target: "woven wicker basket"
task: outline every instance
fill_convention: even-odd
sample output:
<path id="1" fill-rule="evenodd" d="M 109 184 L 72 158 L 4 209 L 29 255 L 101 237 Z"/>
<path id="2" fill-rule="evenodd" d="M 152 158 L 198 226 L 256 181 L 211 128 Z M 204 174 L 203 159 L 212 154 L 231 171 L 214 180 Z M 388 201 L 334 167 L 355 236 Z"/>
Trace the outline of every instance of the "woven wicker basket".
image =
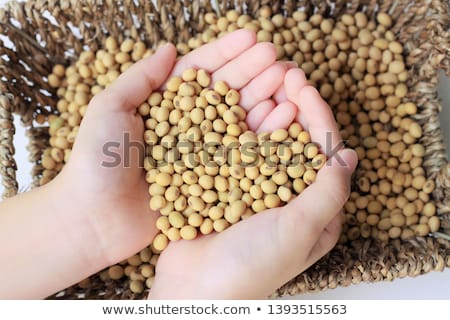
<path id="1" fill-rule="evenodd" d="M 437 97 L 437 73 L 440 68 L 450 75 L 450 10 L 448 0 L 361 0 L 343 1 L 339 0 L 261 1 L 222 1 L 214 7 L 208 0 L 179 1 L 175 0 L 158 1 L 156 6 L 152 1 L 72 0 L 41 0 L 22 3 L 11 3 L 4 9 L 0 10 L 0 33 L 14 43 L 14 48 L 10 49 L 0 44 L 0 172 L 5 190 L 3 197 L 13 197 L 18 191 L 14 154 L 13 137 L 14 133 L 13 114 L 19 115 L 26 128 L 30 141 L 28 149 L 33 167 L 33 186 L 37 186 L 43 169 L 40 163 L 41 154 L 48 144 L 47 127 L 36 126 L 36 115 L 56 113 L 56 93 L 48 85 L 45 78 L 56 63 L 68 64 L 85 48 L 97 49 L 109 33 L 120 39 L 139 36 L 150 45 L 166 40 L 176 43 L 181 41 L 186 42 L 192 35 L 202 31 L 204 12 L 214 11 L 220 14 L 231 8 L 256 16 L 261 5 L 270 5 L 274 11 L 290 15 L 299 8 L 309 13 L 316 12 L 337 17 L 344 13 L 353 13 L 360 10 L 372 16 L 378 12 L 387 12 L 396 20 L 393 30 L 406 49 L 406 62 L 410 74 L 409 81 L 410 94 L 408 98 L 420 107 L 416 118 L 422 126 L 424 135 L 421 141 L 426 148 L 425 167 L 428 177 L 436 182 L 433 198 L 442 221 L 440 232 L 425 238 L 418 238 L 407 241 L 396 240 L 385 243 L 369 239 L 354 241 L 345 245 L 339 245 L 328 255 L 308 270 L 279 289 L 274 295 L 296 294 L 300 292 L 320 290 L 365 281 L 378 281 L 417 275 L 450 267 L 450 242 L 444 238 L 450 234 L 450 167 L 446 158 L 438 117 L 441 105 Z M 122 288 L 122 284 L 117 282 L 106 285 L 99 281 L 92 281 L 90 287 L 84 290 L 84 297 L 91 298 L 131 297 L 129 291 Z M 65 297 L 76 297 L 81 288 L 67 289 Z"/>

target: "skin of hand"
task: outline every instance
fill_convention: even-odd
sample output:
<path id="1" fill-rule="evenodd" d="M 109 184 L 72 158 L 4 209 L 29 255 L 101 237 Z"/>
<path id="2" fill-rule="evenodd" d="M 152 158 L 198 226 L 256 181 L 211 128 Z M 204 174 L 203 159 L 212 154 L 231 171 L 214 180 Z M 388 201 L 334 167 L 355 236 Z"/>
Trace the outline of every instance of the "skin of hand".
<path id="1" fill-rule="evenodd" d="M 170 243 L 161 255 L 158 262 L 155 281 L 148 298 L 161 299 L 177 298 L 192 299 L 265 299 L 282 285 L 306 269 L 322 257 L 334 247 L 340 235 L 342 224 L 341 210 L 350 193 L 350 178 L 357 164 L 357 154 L 352 150 L 340 148 L 341 138 L 331 110 L 315 88 L 309 86 L 304 73 L 299 68 L 290 68 L 285 72 L 274 73 L 278 65 L 274 64 L 242 87 L 243 83 L 238 79 L 229 78 L 230 87 L 241 90 L 243 107 L 248 111 L 247 121 L 251 129 L 260 132 L 286 128 L 295 120 L 310 132 L 312 140 L 320 144 L 330 160 L 319 172 L 315 182 L 284 207 L 267 210 L 238 223 L 223 232 L 200 237 L 194 241 L 179 241 Z"/>
<path id="2" fill-rule="evenodd" d="M 104 268 L 125 259 L 149 244 L 157 232 L 155 221 L 159 214 L 150 210 L 148 188 L 142 167 L 143 155 L 137 147 L 124 150 L 124 133 L 128 133 L 131 141 L 143 142 L 144 123 L 135 110 L 149 95 L 151 91 L 158 89 L 170 75 L 179 74 L 187 67 L 203 68 L 212 73 L 214 79 L 225 80 L 232 87 L 241 91 L 243 107 L 247 109 L 249 127 L 254 130 L 265 131 L 287 126 L 293 121 L 298 121 L 310 131 L 313 140 L 325 145 L 325 132 L 331 132 L 334 146 L 341 140 L 331 112 L 316 90 L 306 85 L 304 74 L 287 63 L 275 62 L 275 51 L 272 45 L 267 43 L 256 44 L 255 34 L 246 30 L 240 30 L 190 53 L 175 63 L 176 51 L 172 44 L 161 48 L 152 56 L 137 63 L 105 90 L 94 97 L 83 120 L 70 160 L 61 173 L 51 182 L 45 186 L 0 203 L 0 252 L 8 263 L 0 266 L 0 298 L 42 298 L 67 287 Z M 348 196 L 350 176 L 356 165 L 356 157 L 353 151 L 342 150 L 338 153 L 347 165 L 341 166 L 333 159 L 319 173 L 316 182 L 286 207 L 266 211 L 238 224 L 220 234 L 207 236 L 194 241 L 171 243 L 161 256 L 151 298 L 263 298 L 325 254 L 335 243 L 340 230 L 339 211 Z M 104 167 L 103 163 L 110 160 L 103 150 L 107 142 L 119 142 L 120 146 L 115 150 L 123 159 L 126 154 L 131 162 L 129 166 Z M 183 268 L 179 268 L 179 261 L 183 261 Z"/>

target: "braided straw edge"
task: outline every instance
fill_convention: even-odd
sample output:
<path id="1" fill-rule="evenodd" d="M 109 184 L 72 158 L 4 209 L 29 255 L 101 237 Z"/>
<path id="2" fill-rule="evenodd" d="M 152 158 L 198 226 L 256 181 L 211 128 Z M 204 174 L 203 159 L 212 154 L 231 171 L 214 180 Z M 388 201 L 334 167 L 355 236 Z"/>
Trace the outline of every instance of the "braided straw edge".
<path id="1" fill-rule="evenodd" d="M 0 174 L 2 178 L 2 183 L 4 190 L 1 198 L 7 198 L 16 195 L 18 190 L 18 184 L 16 178 L 16 174 L 17 166 L 14 157 L 15 149 L 14 151 L 13 139 L 15 131 L 14 120 L 12 112 L 12 107 L 11 98 L 6 95 L 0 94 Z"/>

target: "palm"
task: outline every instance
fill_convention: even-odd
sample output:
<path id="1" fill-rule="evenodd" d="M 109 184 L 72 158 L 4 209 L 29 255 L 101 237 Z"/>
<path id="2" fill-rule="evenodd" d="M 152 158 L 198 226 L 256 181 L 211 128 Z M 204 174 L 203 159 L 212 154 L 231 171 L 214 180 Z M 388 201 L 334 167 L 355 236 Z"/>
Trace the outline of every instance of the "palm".
<path id="1" fill-rule="evenodd" d="M 143 134 L 143 124 L 141 118 L 124 112 L 111 113 L 102 111 L 106 106 L 93 103 L 89 112 L 86 116 L 74 147 L 71 159 L 62 174 L 75 174 L 77 180 L 82 182 L 81 187 L 73 190 L 72 194 L 76 203 L 84 203 L 92 224 L 94 224 L 96 229 L 104 229 L 106 237 L 100 236 L 102 247 L 113 248 L 114 252 L 107 253 L 107 259 L 111 262 L 125 258 L 149 243 L 157 232 L 154 221 L 159 214 L 150 210 L 148 204 L 149 197 L 143 171 L 140 165 L 143 154 L 136 148 L 123 148 L 124 140 L 141 142 Z M 118 142 L 122 146 L 117 149 L 110 147 L 109 152 L 116 152 L 122 163 L 114 163 L 114 158 L 104 152 L 104 146 L 111 142 Z M 97 222 L 106 221 L 107 225 L 102 224 L 98 227 Z"/>

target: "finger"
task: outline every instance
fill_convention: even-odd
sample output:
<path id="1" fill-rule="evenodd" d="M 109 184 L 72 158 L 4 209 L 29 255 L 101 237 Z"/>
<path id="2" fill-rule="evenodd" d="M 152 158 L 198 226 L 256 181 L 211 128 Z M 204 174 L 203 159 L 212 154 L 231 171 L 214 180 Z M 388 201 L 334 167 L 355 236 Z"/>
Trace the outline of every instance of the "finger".
<path id="1" fill-rule="evenodd" d="M 297 68 L 293 68 L 289 70 L 286 73 L 284 81 L 286 93 L 287 98 L 293 98 L 297 97 L 299 93 L 307 84 L 307 79 L 305 74 L 301 69 Z M 292 100 L 295 104 L 298 101 Z"/>
<path id="2" fill-rule="evenodd" d="M 262 294 L 268 294 L 306 269 L 314 256 L 310 254 L 312 249 L 318 241 L 320 235 L 341 209 L 348 195 L 350 177 L 356 163 L 356 154 L 351 151 L 341 151 L 347 166 L 338 166 L 334 162 L 332 166 L 322 168 L 316 182 L 305 190 L 299 196 L 284 207 L 264 211 L 245 220 L 218 234 L 212 241 L 222 256 L 227 256 L 228 270 L 233 270 L 238 266 L 241 273 L 254 275 L 259 278 L 267 280 L 252 284 L 251 292 L 256 290 Z M 236 284 L 238 292 L 244 297 L 251 297 L 249 286 L 244 282 Z M 329 246 L 322 246 L 321 250 L 325 251 Z M 317 249 L 316 253 L 323 252 Z M 324 239 L 324 244 L 329 244 Z"/>
<path id="3" fill-rule="evenodd" d="M 266 116 L 260 126 L 258 127 L 257 132 L 271 132 L 277 129 L 286 128 L 292 123 L 296 116 L 297 112 L 297 108 L 294 104 L 289 101 L 285 101 L 280 104 L 273 109 L 270 114 Z"/>
<path id="4" fill-rule="evenodd" d="M 294 103 L 298 104 L 298 100 L 296 100 L 300 92 L 303 88 L 307 86 L 308 82 L 305 74 L 300 68 L 296 68 L 288 71 L 285 76 L 284 85 L 284 92 L 280 93 L 281 98 L 288 99 Z M 296 119 L 304 128 L 308 128 L 308 124 L 302 113 L 299 108 Z"/>
<path id="5" fill-rule="evenodd" d="M 155 54 L 140 61 L 135 64 L 124 73 L 120 77 L 104 90 L 95 96 L 91 103 L 116 111 L 135 111 L 136 107 L 140 105 L 149 95 L 154 90 L 160 87 L 167 77 L 174 64 L 176 55 L 176 49 L 171 43 L 160 48 Z"/>
<path id="6" fill-rule="evenodd" d="M 310 254 L 306 262 L 307 267 L 309 267 L 320 259 L 333 249 L 339 239 L 342 229 L 343 219 L 343 215 L 341 212 L 335 216 L 322 232 L 318 240 L 311 250 Z"/>
<path id="7" fill-rule="evenodd" d="M 302 70 L 296 67 L 294 68 L 290 68 L 286 73 L 283 85 L 275 92 L 274 96 L 274 100 L 278 103 L 280 103 L 288 99 L 288 94 L 287 90 L 289 89 L 289 92 L 291 96 L 302 89 L 307 84 L 307 80 L 305 75 Z M 296 103 L 293 99 L 292 102 Z"/>
<path id="8" fill-rule="evenodd" d="M 287 98 L 298 105 L 299 111 L 297 116 L 297 120 L 304 128 L 308 130 L 311 135 L 312 140 L 319 144 L 322 148 L 323 152 L 329 153 L 336 149 L 334 148 L 340 145 L 341 140 L 338 128 L 330 107 L 321 97 L 317 90 L 307 84 L 305 75 L 300 69 L 293 69 L 288 71 L 285 77 L 285 83 Z"/>
<path id="9" fill-rule="evenodd" d="M 250 130 L 254 131 L 258 130 L 257 129 L 265 119 L 275 107 L 275 103 L 271 100 L 270 99 L 261 102 L 256 105 L 253 109 L 251 109 L 247 115 L 246 120 Z"/>
<path id="10" fill-rule="evenodd" d="M 272 97 L 277 104 L 279 104 L 282 102 L 287 100 L 286 88 L 284 82 L 283 83 L 275 92 Z M 298 64 L 296 62 L 292 61 L 281 61 L 277 63 L 279 63 L 283 64 L 287 69 L 287 73 L 290 69 L 298 68 Z"/>
<path id="11" fill-rule="evenodd" d="M 318 239 L 318 237 L 330 222 L 340 211 L 347 200 L 350 193 L 350 184 L 351 176 L 357 164 L 357 157 L 355 151 L 348 149 L 340 151 L 332 158 L 327 163 L 318 173 L 315 182 L 307 188 L 297 197 L 281 209 L 280 226 L 287 238 L 299 245 L 306 241 L 313 241 L 313 245 Z"/>
<path id="12" fill-rule="evenodd" d="M 273 96 L 273 100 L 278 104 L 287 100 L 288 99 L 287 97 L 285 84 L 283 83 L 274 94 Z"/>
<path id="13" fill-rule="evenodd" d="M 276 51 L 274 45 L 270 43 L 258 43 L 244 52 L 239 56 L 232 60 L 212 74 L 212 82 L 219 80 L 225 81 L 231 88 L 240 89 L 250 81 L 274 63 L 276 59 Z"/>
<path id="14" fill-rule="evenodd" d="M 331 167 L 322 168 L 323 173 L 312 186 L 308 188 L 297 198 L 285 207 L 268 210 L 253 216 L 239 223 L 216 235 L 209 243 L 214 249 L 213 253 L 220 252 L 218 259 L 224 256 L 228 257 L 224 261 L 226 270 L 231 270 L 229 277 L 241 279 L 235 283 L 232 293 L 243 299 L 254 298 L 255 292 L 259 292 L 261 296 L 270 294 L 282 284 L 288 281 L 306 269 L 311 260 L 310 255 L 311 250 L 317 242 L 319 237 L 339 211 L 348 196 L 350 175 L 356 165 L 356 155 L 353 151 L 343 150 L 341 154 L 347 166 L 339 166 L 333 162 Z M 256 277 L 265 281 L 253 282 L 250 287 L 242 274 Z M 320 250 L 325 250 L 329 246 L 323 246 Z M 334 233 L 330 229 L 326 229 L 331 233 Z M 334 240 L 330 239 L 326 244 Z M 235 270 L 239 270 L 237 276 Z M 339 190 L 337 195 L 334 193 Z"/>
<path id="15" fill-rule="evenodd" d="M 300 114 L 302 114 L 300 120 L 304 118 L 313 141 L 317 142 L 321 147 L 323 152 L 330 156 L 335 152 L 337 147 L 341 146 L 341 137 L 338 129 L 337 124 L 331 109 L 327 103 L 322 98 L 317 90 L 311 86 L 307 86 L 302 89 L 298 95 Z"/>
<path id="16" fill-rule="evenodd" d="M 279 61 L 279 63 L 284 65 L 285 66 L 287 70 L 294 68 L 298 68 L 298 64 L 294 61 Z"/>
<path id="17" fill-rule="evenodd" d="M 256 43 L 256 36 L 254 32 L 246 29 L 241 29 L 224 36 L 218 40 L 205 45 L 189 53 L 180 59 L 173 70 L 172 75 L 180 75 L 183 70 L 191 67 L 204 69 L 209 72 L 213 72 L 241 54 Z"/>
<path id="18" fill-rule="evenodd" d="M 278 88 L 283 84 L 284 78 L 287 68 L 288 67 L 281 63 L 275 63 L 269 67 L 260 74 L 250 81 L 246 86 L 242 88 L 240 93 L 241 95 L 240 105 L 248 111 L 255 107 L 258 103 L 267 99 L 271 97 Z"/>

